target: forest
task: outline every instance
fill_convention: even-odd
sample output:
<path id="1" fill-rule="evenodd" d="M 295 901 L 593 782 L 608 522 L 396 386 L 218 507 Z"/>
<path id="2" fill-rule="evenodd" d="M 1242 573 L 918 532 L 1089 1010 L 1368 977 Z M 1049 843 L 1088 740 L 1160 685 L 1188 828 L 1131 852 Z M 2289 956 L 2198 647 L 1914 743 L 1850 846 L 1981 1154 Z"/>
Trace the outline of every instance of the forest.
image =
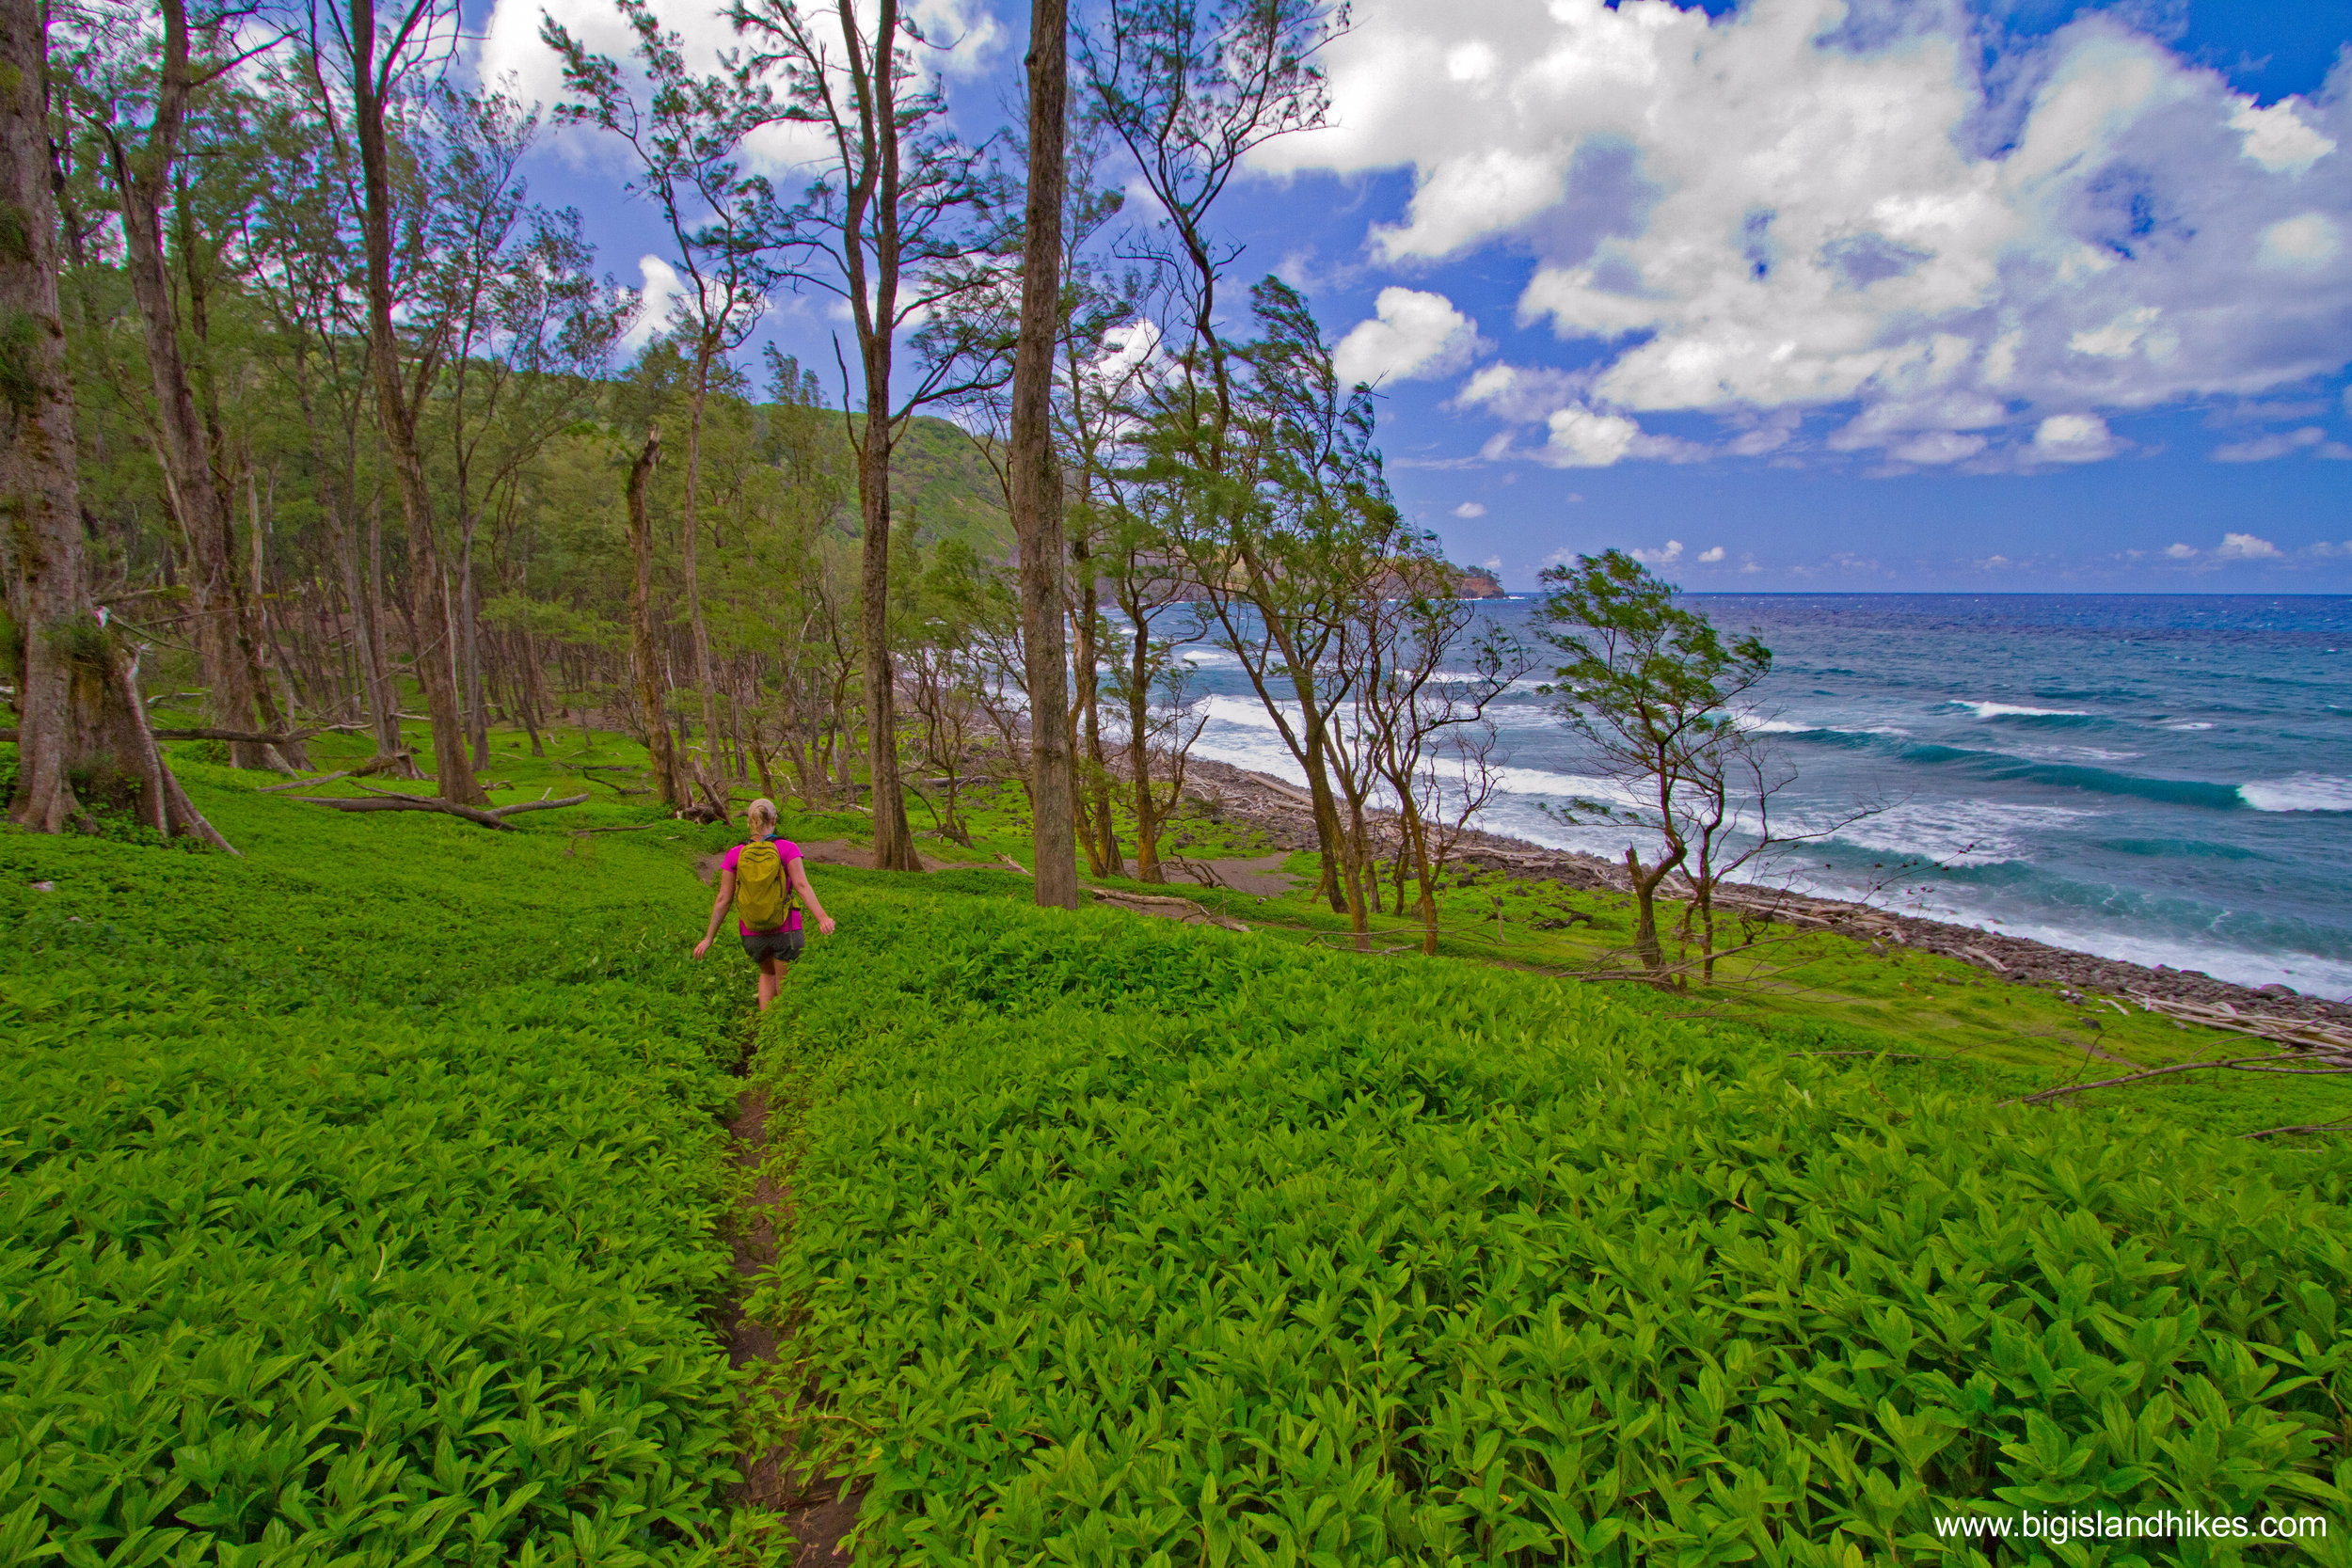
<path id="1" fill-rule="evenodd" d="M 1184 647 L 1205 642 L 1238 660 L 1313 797 L 1324 896 L 1363 929 L 1385 897 L 1434 923 L 1433 884 L 1492 773 L 1486 704 L 1532 666 L 1524 649 L 1478 641 L 1461 574 L 1397 509 L 1383 477 L 1372 388 L 1344 384 L 1303 295 L 1276 277 L 1249 278 L 1217 222 L 1218 198 L 1252 149 L 1321 122 L 1328 108 L 1318 52 L 1348 19 L 1317 4 L 1119 7 L 1074 31 L 1053 11 L 1022 122 L 960 135 L 921 30 L 895 6 L 819 14 L 776 0 L 729 12 L 740 48 L 702 74 L 652 11 L 623 0 L 633 53 L 612 59 L 546 20 L 567 93 L 543 105 L 463 76 L 455 10 L 435 1 L 279 12 L 168 3 L 24 15 L 14 189 L 28 240 L 13 280 L 17 441 L 8 610 L 24 752 L 11 816 L 48 831 L 110 810 L 163 832 L 216 838 L 159 761 L 146 705 L 192 691 L 204 722 L 166 736 L 216 741 L 233 765 L 301 776 L 320 733 L 372 735 L 368 777 L 425 782 L 450 808 L 482 807 L 489 728 L 616 730 L 649 747 L 661 804 L 726 817 L 736 785 L 869 811 L 878 866 L 913 867 L 908 780 L 932 832 L 966 837 L 959 801 L 976 781 L 1017 780 L 1036 810 L 1041 903 L 1073 903 L 1077 866 L 1162 879 L 1159 844 L 1199 723 Z M 534 201 L 522 169 L 554 135 L 597 137 L 628 164 L 628 196 L 661 217 L 679 287 L 665 303 L 612 282 L 583 238 L 580 214 Z M 747 346 L 779 296 L 829 298 L 849 319 L 828 368 Z M 781 176 L 755 167 L 753 139 L 779 126 L 817 131 L 813 162 Z M 421 752 L 399 739 L 404 710 L 429 726 Z"/>

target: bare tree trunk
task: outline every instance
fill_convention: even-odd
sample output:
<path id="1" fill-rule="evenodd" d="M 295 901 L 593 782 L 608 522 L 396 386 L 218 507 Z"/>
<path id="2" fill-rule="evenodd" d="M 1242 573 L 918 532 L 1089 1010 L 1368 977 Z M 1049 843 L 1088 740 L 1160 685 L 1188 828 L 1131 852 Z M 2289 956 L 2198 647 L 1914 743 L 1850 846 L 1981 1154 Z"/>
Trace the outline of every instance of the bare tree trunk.
<path id="1" fill-rule="evenodd" d="M 720 752 L 721 735 L 707 630 L 699 583 L 697 554 L 699 526 L 697 510 L 701 436 L 709 373 L 715 348 L 707 334 L 697 340 L 693 384 L 690 404 L 683 510 L 683 561 L 695 681 L 702 711 L 705 754 L 701 774 L 708 787 L 718 791 L 725 775 Z"/>
<path id="2" fill-rule="evenodd" d="M 1027 59 L 1029 92 L 1028 163 L 1022 305 L 1015 352 L 1008 446 L 1011 516 L 1020 554 L 1020 593 L 1029 723 L 1035 903 L 1074 909 L 1079 901 L 1074 836 L 1074 776 L 1064 629 L 1065 538 L 1061 474 L 1052 444 L 1051 400 L 1055 352 L 1061 318 L 1059 274 L 1064 192 L 1067 83 L 1067 0 L 1032 0 L 1032 33 Z"/>
<path id="3" fill-rule="evenodd" d="M 660 453 L 659 426 L 648 429 L 646 441 L 631 468 L 627 493 L 632 574 L 629 602 L 630 640 L 636 693 L 644 726 L 657 790 L 663 803 L 675 809 L 689 802 L 678 779 L 675 752 L 664 712 L 659 674 L 660 664 L 651 624 L 651 532 L 644 492 Z"/>
<path id="4" fill-rule="evenodd" d="M 407 751 L 399 718 L 399 689 L 391 671 L 382 612 L 385 587 L 382 496 L 380 490 L 371 499 L 366 528 L 366 553 L 362 560 L 355 528 L 349 571 L 357 618 L 361 629 L 371 723 L 373 727 L 377 759 L 398 755 Z M 420 774 L 412 759 L 400 768 L 400 777 L 413 779 Z"/>
<path id="5" fill-rule="evenodd" d="M 361 216 L 371 355 L 379 420 L 401 496 L 416 626 L 413 669 L 423 694 L 434 746 L 438 796 L 453 803 L 481 807 L 487 800 L 471 769 L 454 681 L 451 620 L 429 484 L 416 439 L 416 412 L 403 381 L 400 341 L 393 322 L 391 263 L 394 197 L 386 119 L 392 60 L 379 61 L 373 0 L 349 0 L 354 119 L 361 161 L 363 198 Z"/>
<path id="6" fill-rule="evenodd" d="M 1634 944 L 1644 968 L 1656 972 L 1663 967 L 1663 952 L 1657 931 L 1655 902 L 1656 888 L 1685 857 L 1688 850 L 1677 845 L 1660 863 L 1645 871 L 1637 851 L 1629 846 L 1625 854 L 1630 887 L 1638 908 Z"/>
<path id="7" fill-rule="evenodd" d="M 85 817 L 74 774 L 128 805 L 151 827 L 230 847 L 187 799 L 156 749 L 137 686 L 135 661 L 100 622 L 87 586 L 78 491 L 74 412 L 57 288 L 60 268 L 47 109 L 46 40 L 40 0 L 0 0 L 0 322 L 10 324 L 3 352 L 9 439 L 0 443 L 0 514 L 9 530 L 10 604 L 22 607 L 23 662 L 18 673 L 19 776 L 8 816 L 21 826 L 54 833 Z"/>
<path id="8" fill-rule="evenodd" d="M 1088 543 L 1082 538 L 1073 544 L 1074 641 L 1072 664 L 1077 691 L 1079 720 L 1086 750 L 1087 787 L 1084 799 L 1090 818 L 1089 861 L 1094 875 L 1124 876 L 1124 867 L 1115 822 L 1107 766 L 1101 735 L 1095 604 L 1097 581 Z"/>
<path id="9" fill-rule="evenodd" d="M 885 339 L 868 348 L 868 406 L 858 456 L 863 530 L 860 619 L 864 656 L 875 868 L 911 871 L 920 869 L 906 816 L 897 754 L 895 674 L 888 636 L 888 565 L 890 531 L 888 374 L 889 346 Z"/>
<path id="10" fill-rule="evenodd" d="M 109 170 L 120 208 L 124 266 L 140 320 L 156 400 L 154 446 L 170 504 L 189 545 L 188 578 L 199 654 L 208 689 L 205 711 L 218 728 L 252 729 L 256 724 L 261 689 L 247 605 L 235 565 L 229 496 L 219 486 L 183 353 L 179 316 L 161 232 L 163 201 L 169 185 L 192 84 L 184 0 L 160 0 L 164 37 L 152 121 L 143 147 L 129 149 L 108 133 Z M 264 745 L 240 741 L 230 746 L 233 767 L 267 768 L 278 761 Z"/>
<path id="11" fill-rule="evenodd" d="M 486 768 L 489 765 L 487 705 L 480 630 L 474 564 L 474 546 L 479 518 L 477 514 L 462 519 L 456 613 L 459 633 L 458 649 L 462 695 L 474 768 Z"/>
<path id="12" fill-rule="evenodd" d="M 1158 854 L 1159 821 L 1152 779 L 1149 747 L 1149 698 L 1150 643 L 1144 622 L 1136 606 L 1125 606 L 1132 623 L 1131 667 L 1127 683 L 1130 768 L 1136 821 L 1136 878 L 1147 883 L 1166 883 L 1166 874 Z"/>

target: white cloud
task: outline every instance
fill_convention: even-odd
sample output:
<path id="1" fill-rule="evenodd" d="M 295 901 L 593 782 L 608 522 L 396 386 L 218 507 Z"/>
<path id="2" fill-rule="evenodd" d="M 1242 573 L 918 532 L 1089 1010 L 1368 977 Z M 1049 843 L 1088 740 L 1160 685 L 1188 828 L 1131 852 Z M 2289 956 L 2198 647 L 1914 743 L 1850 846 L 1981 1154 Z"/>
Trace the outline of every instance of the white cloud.
<path id="1" fill-rule="evenodd" d="M 1949 431 L 1933 431 L 1893 444 L 1886 449 L 1889 457 L 1896 461 L 1925 466 L 1947 465 L 1975 456 L 1987 447 L 1987 437 L 1976 435 L 1963 435 Z"/>
<path id="2" fill-rule="evenodd" d="M 665 325 L 671 307 L 684 293 L 685 283 L 675 269 L 660 256 L 649 253 L 640 258 L 640 268 L 643 280 L 640 309 L 618 346 L 625 355 L 635 355 Z"/>
<path id="3" fill-rule="evenodd" d="M 2304 270 L 2318 268 L 2334 260 L 2341 246 L 2337 225 L 2322 213 L 2309 212 L 2268 225 L 2259 236 L 2259 260 L 2271 268 Z"/>
<path id="4" fill-rule="evenodd" d="M 1661 0 L 1550 0 L 1545 7 L 1463 6 L 1456 0 L 1384 0 L 1378 13 L 1331 47 L 1332 125 L 1261 150 L 1266 170 L 1411 168 L 1415 189 L 1403 217 L 1368 236 L 1375 260 L 1427 265 L 1506 241 L 1535 253 L 1519 313 L 1581 344 L 1574 385 L 1528 397 L 1537 367 L 1488 367 L 1461 396 L 1507 420 L 1544 421 L 1573 406 L 1603 420 L 1694 410 L 1733 421 L 1725 452 L 1754 456 L 1789 443 L 1792 428 L 1758 417 L 1842 404 L 1915 412 L 1829 448 L 1882 447 L 1900 463 L 2084 461 L 2122 450 L 2119 440 L 2033 440 L 2052 418 L 2090 419 L 2209 395 L 2245 395 L 2337 372 L 2352 357 L 2352 269 L 2333 264 L 2352 213 L 2352 93 L 2341 86 L 2260 108 L 2206 70 L 2101 10 L 1987 61 L 1968 9 L 1952 0 L 1889 8 L 1837 0 L 1751 0 L 1719 17 Z M 1630 433 L 1576 419 L 1573 449 L 1637 456 Z M 1939 426 L 1915 412 L 1947 405 L 1994 413 Z"/>
<path id="5" fill-rule="evenodd" d="M 2179 542 L 2167 546 L 2163 552 L 2168 558 L 2183 561 L 2194 558 L 2201 553 L 2197 547 Z"/>
<path id="6" fill-rule="evenodd" d="M 2229 125 L 2243 134 L 2242 154 L 2270 171 L 2298 173 L 2337 149 L 2334 141 L 2305 123 L 2290 101 L 2261 109 L 2249 98 L 2232 117 Z"/>
<path id="7" fill-rule="evenodd" d="M 1551 412 L 1547 421 L 1549 432 L 1545 459 L 1560 467 L 1609 467 L 1625 457 L 1642 433 L 1636 420 L 1621 416 L 1597 412 L 1579 403 Z"/>
<path id="8" fill-rule="evenodd" d="M 2279 558 L 2281 553 L 2276 545 L 2269 541 L 2247 532 L 2226 532 L 2222 543 L 2214 552 L 2216 559 L 2240 561 L 2269 560 Z"/>
<path id="9" fill-rule="evenodd" d="M 1359 324 L 1341 340 L 1334 352 L 1335 368 L 1343 385 L 1410 379 L 1444 374 L 1460 368 L 1475 356 L 1478 346 L 1476 325 L 1441 294 L 1391 286 L 1381 291 L 1375 302 L 1375 317 Z"/>
<path id="10" fill-rule="evenodd" d="M 1679 540 L 1669 540 L 1661 550 L 1650 550 L 1637 547 L 1629 552 L 1635 560 L 1650 565 L 1661 565 L 1674 562 L 1682 556 L 1684 547 Z"/>
<path id="11" fill-rule="evenodd" d="M 542 13 L 551 16 L 592 52 L 618 60 L 631 83 L 641 83 L 633 65 L 635 36 L 612 0 L 493 0 L 482 34 L 471 50 L 471 64 L 479 81 L 506 81 L 521 101 L 552 106 L 565 97 L 559 59 L 539 38 Z M 1011 39 L 982 0 L 914 0 L 904 10 L 932 46 L 907 51 L 918 80 L 926 85 L 978 79 L 995 66 Z M 682 0 L 651 0 L 650 9 L 664 28 L 676 34 L 689 70 L 708 75 L 725 69 L 721 55 L 742 42 L 725 18 L 725 8 Z M 746 143 L 748 164 L 771 175 L 799 169 L 826 155 L 830 145 L 812 125 L 778 120 L 755 131 Z M 627 150 L 598 132 L 578 129 L 561 134 L 577 157 L 613 159 L 615 169 Z M 833 54 L 839 58 L 837 24 L 831 7 L 809 8 L 813 28 L 836 41 Z"/>
<path id="12" fill-rule="evenodd" d="M 2096 414 L 2056 414 L 2041 420 L 2033 440 L 2033 455 L 2045 460 L 2059 462 L 2092 462 L 2107 457 L 2116 450 L 2117 441 L 2104 420 Z"/>
<path id="13" fill-rule="evenodd" d="M 1472 500 L 1458 504 L 1453 511 L 1452 515 L 1457 518 L 1468 520 L 1485 516 L 1488 509 L 1482 503 Z"/>
<path id="14" fill-rule="evenodd" d="M 1719 563 L 1724 561 L 1726 554 L 1725 547 L 1717 545 L 1702 552 L 1696 559 L 1700 563 L 1712 564 Z"/>
<path id="15" fill-rule="evenodd" d="M 2211 455 L 2216 462 L 2245 463 L 2271 460 L 2309 448 L 2319 447 L 2326 439 L 2326 432 L 2318 426 L 2308 426 L 2289 432 L 2272 433 L 2216 449 Z"/>

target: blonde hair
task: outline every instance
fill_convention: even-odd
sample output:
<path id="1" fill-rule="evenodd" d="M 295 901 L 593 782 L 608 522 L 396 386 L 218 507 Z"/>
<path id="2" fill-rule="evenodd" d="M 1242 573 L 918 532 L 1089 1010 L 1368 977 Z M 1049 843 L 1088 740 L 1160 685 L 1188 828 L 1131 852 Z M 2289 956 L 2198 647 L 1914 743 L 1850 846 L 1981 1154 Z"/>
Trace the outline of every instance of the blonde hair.
<path id="1" fill-rule="evenodd" d="M 778 819 L 778 809 L 772 800 L 761 797 L 752 801 L 746 809 L 747 821 L 755 832 L 766 832 L 774 830 Z"/>

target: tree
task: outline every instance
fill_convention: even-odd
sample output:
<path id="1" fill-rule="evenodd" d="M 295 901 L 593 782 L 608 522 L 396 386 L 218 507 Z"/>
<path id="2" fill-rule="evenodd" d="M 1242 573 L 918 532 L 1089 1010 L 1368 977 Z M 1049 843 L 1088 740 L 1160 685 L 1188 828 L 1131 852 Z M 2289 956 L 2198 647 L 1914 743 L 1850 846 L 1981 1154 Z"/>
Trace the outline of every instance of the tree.
<path id="1" fill-rule="evenodd" d="M 286 727 L 260 671 L 258 614 L 235 566 L 232 479 L 217 420 L 200 413 L 185 343 L 204 338 L 203 295 L 191 289 L 195 321 L 183 322 L 166 242 L 164 210 L 172 205 L 181 220 L 182 259 L 194 277 L 194 226 L 189 224 L 183 146 L 196 98 L 243 61 L 229 36 L 243 16 L 220 11 L 190 21 L 184 0 L 159 0 L 162 52 L 151 77 L 139 71 L 147 94 L 110 81 L 94 111 L 121 221 L 124 266 L 140 319 L 154 396 L 149 435 L 164 474 L 167 498 L 185 536 L 195 631 L 208 689 L 206 709 L 216 726 L 246 731 L 259 719 L 273 732 Z M 290 759 L 264 742 L 230 742 L 235 766 L 292 770 Z M 143 135 L 117 121 L 121 111 L 145 97 L 150 112 Z M 153 43 L 142 14 L 124 50 L 135 58 Z"/>
<path id="2" fill-rule="evenodd" d="M 542 38 L 563 56 L 565 84 L 580 99 L 558 111 L 566 122 L 594 125 L 624 139 L 644 171 L 630 186 L 660 207 L 689 285 L 673 304 L 675 329 L 687 341 L 691 365 L 682 519 L 683 566 L 693 663 L 710 768 L 706 783 L 715 803 L 725 800 L 720 784 L 717 693 L 699 565 L 699 512 L 703 429 L 713 368 L 743 342 L 763 310 L 775 276 L 764 255 L 779 238 L 771 186 L 764 178 L 745 174 L 737 159 L 743 141 L 770 111 L 764 96 L 723 75 L 696 76 L 687 70 L 679 37 L 664 30 L 644 0 L 616 0 L 637 38 L 637 55 L 649 79 L 650 95 L 642 109 L 626 88 L 613 60 L 589 55 L 552 17 L 543 16 Z"/>
<path id="3" fill-rule="evenodd" d="M 0 400 L 7 438 L 0 443 L 0 533 L 8 557 L 8 610 L 16 634 L 19 772 L 9 817 L 39 832 L 56 832 L 87 816 L 76 786 L 132 807 L 145 823 L 167 834 L 191 834 L 224 849 L 230 847 L 187 799 L 156 748 L 137 683 L 137 662 L 90 597 L 84 549 L 73 405 L 57 284 L 61 265 L 49 123 L 46 27 L 37 0 L 0 0 Z"/>
<path id="4" fill-rule="evenodd" d="M 557 432 L 593 410 L 585 383 L 600 369 L 636 306 L 598 286 L 575 211 L 551 213 L 531 204 L 519 166 L 536 138 L 537 116 L 500 91 L 462 94 L 444 85 L 430 97 L 440 158 L 434 173 L 430 288 L 433 319 L 448 323 L 448 360 L 422 412 L 449 466 L 447 489 L 458 530 L 456 610 L 460 686 L 475 768 L 488 767 L 487 714 L 477 563 L 485 513 L 519 482 L 523 467 Z"/>
<path id="5" fill-rule="evenodd" d="M 881 869 L 919 870 L 906 816 L 897 752 L 896 682 L 890 641 L 891 456 L 898 437 L 917 408 L 962 389 L 953 354 L 930 356 L 913 388 L 899 395 L 892 384 L 896 340 L 910 325 L 949 311 L 956 299 L 993 281 L 989 269 L 966 264 L 994 246 L 985 218 L 990 197 L 978 157 L 946 130 L 942 91 L 918 85 L 911 50 L 925 41 L 897 0 L 878 0 L 870 20 L 852 0 L 843 0 L 822 20 L 793 0 L 732 0 L 730 20 L 754 43 L 747 71 L 782 73 L 789 120 L 813 127 L 823 139 L 822 173 L 785 215 L 791 277 L 841 296 L 852 316 L 862 387 L 846 397 L 843 417 L 857 460 L 862 553 L 860 606 L 875 863 Z M 848 406 L 862 400 L 862 418 Z"/>
<path id="6" fill-rule="evenodd" d="M 1032 0 L 1032 30 L 1028 58 L 1028 159 L 1020 317 L 1013 370 L 1009 442 L 1011 515 L 1020 554 L 1020 601 L 1030 718 L 1035 902 L 1075 909 L 1079 901 L 1074 844 L 1075 786 L 1063 618 L 1066 546 L 1061 469 L 1053 445 L 1053 401 L 1057 347 L 1064 318 L 1060 282 L 1067 106 L 1067 0 Z"/>
<path id="7" fill-rule="evenodd" d="M 1354 739 L 1395 803 L 1398 842 L 1394 869 L 1399 914 L 1407 870 L 1416 879 L 1425 954 L 1438 952 L 1437 880 L 1455 842 L 1493 792 L 1496 731 L 1488 712 L 1496 700 L 1531 667 L 1530 650 L 1507 630 L 1493 626 L 1471 641 L 1469 670 L 1455 669 L 1455 659 L 1476 616 L 1475 605 L 1459 596 L 1459 572 L 1431 554 L 1414 551 L 1393 564 L 1386 583 L 1363 600 L 1349 640 L 1356 661 Z"/>
<path id="8" fill-rule="evenodd" d="M 424 698 L 435 751 L 437 793 L 452 803 L 480 807 L 488 800 L 473 774 L 457 691 L 454 623 L 437 528 L 435 499 L 418 438 L 421 406 L 448 351 L 447 323 L 429 321 L 405 334 L 396 324 L 395 231 L 403 214 L 395 169 L 394 112 L 447 51 L 458 19 L 451 0 L 401 0 L 380 22 L 373 0 L 342 0 L 312 10 L 311 57 L 337 60 L 349 107 L 361 177 L 360 226 L 370 358 L 379 426 L 400 496 L 409 563 L 409 594 L 416 631 L 413 668 Z"/>
<path id="9" fill-rule="evenodd" d="M 252 286 L 266 324 L 261 354 L 293 401 L 333 577 L 342 590 L 358 671 L 354 695 L 373 734 L 377 760 L 406 778 L 418 775 L 405 744 L 382 611 L 384 579 L 380 506 L 369 506 L 363 433 L 370 417 L 364 290 L 353 246 L 353 196 L 338 140 L 311 95 L 320 84 L 314 79 L 288 71 L 262 125 L 262 167 L 245 223 L 244 244 L 255 262 Z"/>
<path id="10" fill-rule="evenodd" d="M 1348 669 L 1335 657 L 1363 595 L 1379 590 L 1404 528 L 1382 474 L 1368 388 L 1344 389 L 1302 295 L 1270 277 L 1251 291 L 1260 338 L 1233 350 L 1218 419 L 1203 423 L 1204 402 L 1177 389 L 1160 397 L 1145 472 L 1160 474 L 1181 493 L 1168 515 L 1220 646 L 1236 657 L 1278 733 L 1308 779 L 1322 863 L 1320 893 L 1363 934 L 1367 914 L 1350 835 L 1332 789 L 1330 724 L 1348 692 Z"/>
<path id="11" fill-rule="evenodd" d="M 660 427 L 652 425 L 630 469 L 626 489 L 631 574 L 628 599 L 629 637 L 634 692 L 645 729 L 648 752 L 657 789 L 663 803 L 674 808 L 689 803 L 678 778 L 675 750 L 660 684 L 660 655 L 654 639 L 650 608 L 652 547 L 646 497 L 648 483 L 660 456 Z"/>
<path id="12" fill-rule="evenodd" d="M 1654 910 L 1657 888 L 1692 855 L 1693 809 L 1702 812 L 1740 732 L 1740 704 L 1771 672 L 1772 652 L 1753 634 L 1725 641 L 1706 616 L 1677 603 L 1677 591 L 1627 554 L 1613 549 L 1545 570 L 1541 578 L 1549 588 L 1537 612 L 1542 639 L 1565 658 L 1542 691 L 1558 699 L 1554 711 L 1591 746 L 1598 771 L 1625 793 L 1638 819 L 1658 834 L 1659 849 L 1647 864 L 1634 845 L 1624 852 L 1637 908 L 1635 947 L 1643 965 L 1654 974 L 1664 967 Z"/>

